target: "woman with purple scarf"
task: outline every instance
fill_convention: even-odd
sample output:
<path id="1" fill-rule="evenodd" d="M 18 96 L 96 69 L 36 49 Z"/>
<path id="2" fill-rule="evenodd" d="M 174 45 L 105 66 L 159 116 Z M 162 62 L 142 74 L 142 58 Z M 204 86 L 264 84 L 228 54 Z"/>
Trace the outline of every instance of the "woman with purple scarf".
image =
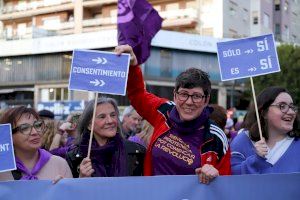
<path id="1" fill-rule="evenodd" d="M 56 181 L 61 178 L 73 178 L 69 167 L 66 161 L 62 158 L 55 156 L 51 154 L 45 150 L 41 149 L 42 141 L 42 136 L 45 130 L 45 125 L 35 110 L 24 106 L 19 107 L 11 108 L 6 111 L 2 116 L 0 120 L 0 124 L 4 124 L 7 123 L 11 124 L 13 137 L 14 149 L 16 160 L 17 169 L 11 172 L 0 173 L 0 180 L 43 180 L 48 179 Z"/>
<path id="2" fill-rule="evenodd" d="M 211 84 L 207 73 L 197 68 L 191 68 L 184 71 L 177 76 L 175 84 L 174 95 L 174 102 L 159 97 L 147 91 L 145 87 L 141 69 L 137 64 L 137 60 L 132 48 L 128 45 L 122 45 L 115 48 L 116 54 L 127 53 L 131 53 L 131 62 L 130 71 L 128 76 L 127 93 L 131 104 L 143 118 L 147 120 L 154 128 L 153 134 L 150 141 L 145 158 L 144 175 L 186 175 L 195 174 L 199 175 L 200 182 L 207 184 L 219 175 L 227 175 L 231 173 L 230 166 L 230 152 L 228 142 L 225 134 L 219 127 L 208 119 L 213 109 L 207 106 L 210 100 Z"/>
<path id="3" fill-rule="evenodd" d="M 66 158 L 72 171 L 74 177 L 107 177 L 130 176 L 138 176 L 142 175 L 143 164 L 145 149 L 143 146 L 136 143 L 125 140 L 121 134 L 121 124 L 119 118 L 119 112 L 116 101 L 114 99 L 106 97 L 100 97 L 97 101 L 96 114 L 95 116 L 93 137 L 90 158 L 87 158 L 88 147 L 90 135 L 91 124 L 94 106 L 94 100 L 90 101 L 80 117 L 77 129 L 80 134 L 79 140 L 76 148 L 67 153 L 67 157 Z"/>

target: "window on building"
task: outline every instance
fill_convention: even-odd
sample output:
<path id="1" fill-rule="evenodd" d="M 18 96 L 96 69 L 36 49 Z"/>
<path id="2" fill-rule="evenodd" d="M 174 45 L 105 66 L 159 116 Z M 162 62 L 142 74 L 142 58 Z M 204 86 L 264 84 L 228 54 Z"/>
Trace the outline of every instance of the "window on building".
<path id="1" fill-rule="evenodd" d="M 21 23 L 17 25 L 17 34 L 20 38 L 21 37 L 26 35 L 27 26 L 26 23 Z"/>
<path id="2" fill-rule="evenodd" d="M 258 24 L 258 20 L 259 20 L 258 16 L 258 12 L 257 11 L 253 11 L 252 14 L 253 24 L 256 25 Z"/>
<path id="3" fill-rule="evenodd" d="M 17 10 L 19 11 L 23 11 L 27 9 L 27 2 L 23 0 L 21 2 L 20 0 L 17 6 Z"/>
<path id="4" fill-rule="evenodd" d="M 32 9 L 36 9 L 38 7 L 39 3 L 35 0 L 31 0 L 30 5 L 30 6 Z"/>
<path id="5" fill-rule="evenodd" d="M 281 33 L 281 29 L 280 24 L 275 24 L 275 33 L 276 35 L 280 35 Z"/>
<path id="6" fill-rule="evenodd" d="M 53 101 L 57 101 L 68 100 L 68 88 L 44 88 L 40 90 L 40 100 L 43 102 Z"/>
<path id="7" fill-rule="evenodd" d="M 256 16 L 257 17 L 253 17 L 253 24 L 256 24 L 254 25 L 258 24 L 258 17 Z"/>
<path id="8" fill-rule="evenodd" d="M 160 53 L 160 58 L 161 56 L 160 63 L 161 67 L 160 72 L 161 76 L 164 77 L 172 77 L 172 52 L 171 52 L 167 50 L 161 50 Z"/>
<path id="9" fill-rule="evenodd" d="M 9 25 L 5 26 L 6 37 L 7 39 L 11 39 L 13 36 L 13 29 L 12 25 Z"/>
<path id="10" fill-rule="evenodd" d="M 275 11 L 279 11 L 280 9 L 280 0 L 276 0 L 274 1 Z"/>
<path id="11" fill-rule="evenodd" d="M 263 16 L 263 24 L 265 28 L 269 28 L 270 26 L 270 16 L 266 13 L 264 13 Z"/>
<path id="12" fill-rule="evenodd" d="M 59 29 L 61 24 L 60 21 L 60 17 L 58 16 L 55 16 L 51 17 L 43 18 L 43 28 L 49 30 L 57 30 Z"/>

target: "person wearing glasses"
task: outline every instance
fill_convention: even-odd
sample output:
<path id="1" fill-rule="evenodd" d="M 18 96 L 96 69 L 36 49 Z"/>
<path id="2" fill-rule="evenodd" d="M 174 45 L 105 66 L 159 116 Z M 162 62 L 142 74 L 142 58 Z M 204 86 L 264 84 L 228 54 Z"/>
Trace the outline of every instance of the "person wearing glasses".
<path id="1" fill-rule="evenodd" d="M 45 126 L 44 121 L 40 119 L 39 115 L 37 113 L 34 109 L 23 106 L 18 107 L 10 108 L 4 113 L 0 119 L 0 124 L 11 124 L 12 130 L 12 135 L 14 146 L 14 150 L 17 168 L 17 169 L 8 173 L 6 172 L 0 174 L 0 180 L 43 180 L 48 179 L 52 180 L 57 181 L 62 178 L 72 178 L 71 171 L 66 161 L 62 158 L 55 156 L 51 154 L 45 150 L 41 149 L 42 141 L 42 136 L 45 130 Z"/>
<path id="2" fill-rule="evenodd" d="M 116 100 L 104 96 L 97 99 L 97 103 L 94 124 L 93 138 L 91 147 L 90 158 L 87 158 L 90 135 L 92 124 L 92 119 L 94 107 L 94 99 L 88 103 L 81 116 L 78 123 L 77 129 L 80 134 L 78 143 L 75 148 L 68 152 L 66 156 L 67 161 L 75 178 L 80 177 L 80 178 L 89 177 L 108 177 L 131 176 L 141 176 L 142 173 L 145 149 L 142 145 L 125 140 L 121 135 L 122 127 L 119 117 L 119 112 Z"/>
<path id="3" fill-rule="evenodd" d="M 138 113 L 154 127 L 154 131 L 149 144 L 145 159 L 144 175 L 185 175 L 198 174 L 200 182 L 207 184 L 219 175 L 226 175 L 230 174 L 230 154 L 228 142 L 225 134 L 220 128 L 209 120 L 209 116 L 212 110 L 208 105 L 210 99 L 211 85 L 208 74 L 200 69 L 192 68 L 186 70 L 182 72 L 177 76 L 173 95 L 174 102 L 159 97 L 146 91 L 143 78 L 142 73 L 131 47 L 127 45 L 122 45 L 115 48 L 115 53 L 120 54 L 125 52 L 131 54 L 131 65 L 128 78 L 127 91 L 128 97 L 132 106 L 136 109 Z"/>
<path id="4" fill-rule="evenodd" d="M 285 88 L 274 86 L 265 89 L 256 97 L 260 120 L 263 138 L 260 137 L 254 104 L 251 105 L 242 125 L 243 128 L 232 142 L 231 145 L 232 154 L 231 159 L 232 174 L 256 174 L 279 173 L 285 173 L 300 172 L 300 160 L 298 155 L 300 151 L 300 142 L 299 138 L 300 134 L 299 117 L 297 116 L 298 108 L 293 104 L 293 100 L 289 92 Z"/>

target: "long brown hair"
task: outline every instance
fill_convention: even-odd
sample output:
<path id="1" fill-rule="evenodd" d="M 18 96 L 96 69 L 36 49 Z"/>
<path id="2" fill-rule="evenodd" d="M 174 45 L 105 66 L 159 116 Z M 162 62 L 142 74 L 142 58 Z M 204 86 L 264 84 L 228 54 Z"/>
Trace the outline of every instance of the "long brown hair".
<path id="1" fill-rule="evenodd" d="M 262 134 L 265 139 L 268 140 L 269 136 L 268 131 L 268 125 L 267 121 L 264 117 L 267 112 L 268 112 L 269 107 L 275 100 L 280 93 L 288 93 L 291 97 L 291 95 L 286 88 L 276 86 L 272 86 L 272 87 L 265 88 L 256 98 L 257 104 L 260 120 L 262 130 Z M 249 130 L 251 140 L 255 141 L 259 141 L 260 139 L 259 131 L 258 126 L 256 115 L 255 107 L 253 101 L 250 106 L 249 110 L 245 117 L 242 127 L 247 129 L 248 130 Z M 299 129 L 300 131 L 299 122 L 299 116 L 297 113 L 297 116 L 294 122 L 293 126 L 293 130 L 287 133 L 290 137 L 299 137 Z"/>

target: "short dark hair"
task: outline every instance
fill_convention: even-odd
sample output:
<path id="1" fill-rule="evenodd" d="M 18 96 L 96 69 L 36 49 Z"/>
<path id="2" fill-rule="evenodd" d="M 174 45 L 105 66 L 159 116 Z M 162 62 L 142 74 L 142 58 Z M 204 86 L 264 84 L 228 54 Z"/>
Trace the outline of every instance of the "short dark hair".
<path id="1" fill-rule="evenodd" d="M 33 115 L 36 119 L 40 119 L 40 118 L 37 112 L 32 108 L 28 108 L 25 106 L 19 106 L 12 108 L 8 108 L 3 114 L 0 119 L 0 124 L 4 124 L 7 123 L 11 124 L 13 130 L 13 128 L 15 128 L 18 121 L 21 117 L 25 114 Z"/>
<path id="2" fill-rule="evenodd" d="M 182 72 L 177 76 L 175 86 L 175 91 L 178 91 L 180 87 L 183 88 L 191 89 L 197 87 L 199 87 L 203 89 L 204 94 L 206 97 L 210 95 L 211 91 L 211 82 L 210 82 L 208 73 L 196 68 L 190 68 Z"/>
<path id="3" fill-rule="evenodd" d="M 51 119 L 54 119 L 55 115 L 54 117 L 54 113 L 49 110 L 43 109 L 44 110 L 40 110 L 38 113 L 40 117 Z"/>
<path id="4" fill-rule="evenodd" d="M 266 88 L 258 94 L 256 98 L 257 102 L 257 106 L 259 114 L 262 131 L 262 135 L 267 141 L 269 137 L 268 130 L 268 126 L 267 121 L 264 117 L 264 116 L 268 111 L 269 107 L 275 100 L 280 93 L 288 93 L 291 97 L 291 95 L 288 90 L 282 87 L 276 86 L 274 86 Z M 248 112 L 245 117 L 242 127 L 247 129 L 248 130 L 249 130 L 251 140 L 255 141 L 259 141 L 260 139 L 259 131 L 258 126 L 256 115 L 255 107 L 253 102 L 252 102 L 249 108 Z M 297 114 L 296 118 L 293 125 L 293 130 L 288 133 L 287 134 L 291 137 L 299 137 L 299 128 L 300 130 L 299 123 L 299 115 Z"/>

